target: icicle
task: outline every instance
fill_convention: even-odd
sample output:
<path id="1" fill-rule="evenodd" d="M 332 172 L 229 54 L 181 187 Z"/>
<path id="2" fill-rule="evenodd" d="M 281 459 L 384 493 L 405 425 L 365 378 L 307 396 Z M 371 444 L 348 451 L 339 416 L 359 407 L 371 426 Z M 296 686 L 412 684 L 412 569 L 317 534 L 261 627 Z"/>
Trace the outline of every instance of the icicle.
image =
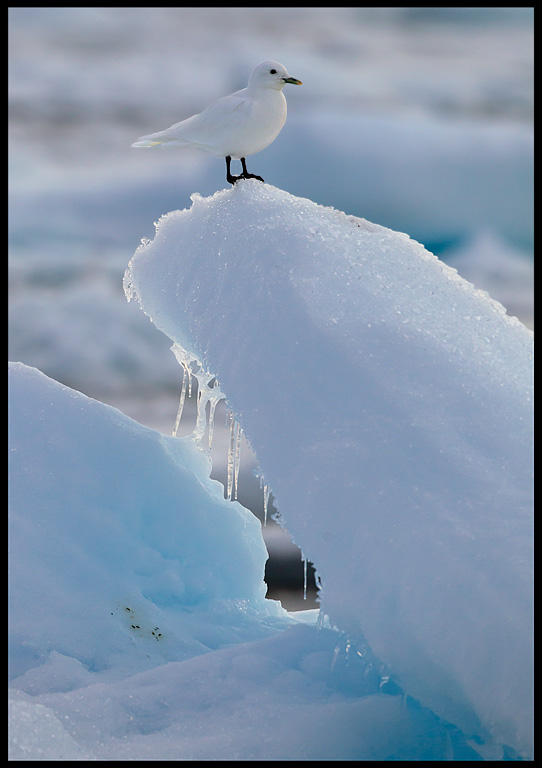
<path id="1" fill-rule="evenodd" d="M 202 447 L 204 435 L 208 433 L 207 447 L 210 452 L 212 448 L 216 405 L 225 397 L 215 376 L 205 369 L 203 365 L 183 348 L 180 344 L 176 343 L 171 348 L 183 370 L 183 377 L 179 407 L 172 435 L 177 436 L 183 412 L 186 396 L 192 398 L 192 375 L 196 380 L 197 384 L 196 415 L 196 424 L 192 433 L 191 438 Z M 230 500 L 237 500 L 238 494 L 242 432 L 241 426 L 230 409 L 226 409 L 226 426 L 230 431 L 228 448 L 227 467 L 226 497 Z M 269 488 L 264 485 L 264 503 L 265 525 L 267 521 L 267 510 L 269 495 Z"/>
<path id="2" fill-rule="evenodd" d="M 307 598 L 307 559 L 301 551 L 301 556 L 303 563 L 304 580 L 303 587 L 303 599 L 306 600 Z"/>
<path id="3" fill-rule="evenodd" d="M 183 376 L 180 400 L 175 423 L 172 433 L 173 436 L 177 436 L 177 434 L 179 427 L 183 411 L 186 394 L 187 383 L 187 379 L 190 378 L 190 372 L 186 364 L 182 363 L 183 372 Z"/>
<path id="4" fill-rule="evenodd" d="M 228 500 L 232 500 L 232 494 L 234 474 L 234 441 L 235 419 L 232 412 L 229 412 L 230 428 L 230 435 L 228 448 L 227 465 L 227 482 L 226 497 Z"/>
<path id="5" fill-rule="evenodd" d="M 269 487 L 265 484 L 263 484 L 263 491 L 264 513 L 264 528 L 267 524 L 268 506 L 270 492 Z"/>
<path id="6" fill-rule="evenodd" d="M 209 425 L 208 446 L 210 451 L 212 447 L 213 436 L 214 432 L 214 418 L 215 414 L 216 406 L 219 401 L 219 398 L 213 397 L 210 403 L 209 418 Z"/>
<path id="7" fill-rule="evenodd" d="M 237 500 L 238 496 L 238 483 L 240 467 L 240 459 L 241 437 L 242 431 L 239 422 L 236 422 L 235 450 L 234 461 L 234 499 Z"/>
<path id="8" fill-rule="evenodd" d="M 196 399 L 196 424 L 193 432 L 191 436 L 194 441 L 200 444 L 206 431 L 206 398 L 204 398 L 201 383 L 196 374 L 198 381 L 198 389 Z"/>
<path id="9" fill-rule="evenodd" d="M 227 467 L 227 482 L 226 497 L 230 500 L 236 500 L 238 493 L 238 483 L 240 464 L 240 448 L 242 431 L 239 423 L 235 418 L 232 412 L 228 411 L 226 427 L 229 421 L 230 434 L 228 450 Z"/>
<path id="10" fill-rule="evenodd" d="M 214 416 L 217 403 L 224 398 L 216 377 L 204 368 L 202 364 L 185 350 L 180 344 L 175 343 L 172 349 L 179 363 L 183 369 L 183 381 L 180 404 L 173 433 L 174 437 L 177 434 L 187 393 L 190 399 L 192 395 L 192 375 L 196 380 L 197 384 L 196 417 L 196 424 L 192 433 L 191 438 L 201 446 L 208 428 L 208 446 L 211 450 L 214 428 Z M 209 402 L 209 416 L 207 416 L 207 406 Z"/>

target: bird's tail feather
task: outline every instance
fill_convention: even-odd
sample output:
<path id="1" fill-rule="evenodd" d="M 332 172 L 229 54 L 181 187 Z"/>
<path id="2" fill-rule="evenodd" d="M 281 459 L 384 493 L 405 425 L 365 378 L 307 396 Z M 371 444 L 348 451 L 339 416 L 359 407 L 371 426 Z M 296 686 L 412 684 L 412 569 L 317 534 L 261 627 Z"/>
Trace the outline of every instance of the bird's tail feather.
<path id="1" fill-rule="evenodd" d="M 142 136 L 134 143 L 130 146 L 138 148 L 143 147 L 150 148 L 168 144 L 176 140 L 176 138 L 168 135 L 168 131 L 162 131 Z M 179 143 L 183 143 L 181 139 Z"/>
<path id="2" fill-rule="evenodd" d="M 158 146 L 163 142 L 159 141 L 154 141 L 150 140 L 146 139 L 148 140 L 139 140 L 131 145 L 131 147 L 139 148 L 146 147 L 146 148 Z"/>
<path id="3" fill-rule="evenodd" d="M 183 138 L 182 133 L 192 122 L 196 116 L 175 124 L 165 130 L 141 136 L 130 146 L 138 148 L 141 147 L 149 148 L 163 146 L 186 146 L 192 142 Z"/>

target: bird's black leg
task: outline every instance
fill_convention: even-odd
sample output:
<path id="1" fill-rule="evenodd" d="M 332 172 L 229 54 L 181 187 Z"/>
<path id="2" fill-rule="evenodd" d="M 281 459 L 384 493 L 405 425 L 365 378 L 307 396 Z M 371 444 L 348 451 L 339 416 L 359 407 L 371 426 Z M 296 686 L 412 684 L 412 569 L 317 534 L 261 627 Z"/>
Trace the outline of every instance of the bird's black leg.
<path id="1" fill-rule="evenodd" d="M 247 171 L 245 158 L 240 158 L 242 165 L 243 171 L 239 176 L 235 176 L 231 174 L 231 156 L 226 156 L 225 159 L 226 163 L 227 173 L 226 178 L 229 183 L 233 185 L 240 179 L 245 179 L 254 178 L 263 182 L 263 178 L 257 175 L 251 174 Z"/>
<path id="2" fill-rule="evenodd" d="M 250 178 L 254 178 L 263 182 L 264 182 L 263 178 L 257 175 L 251 174 L 247 171 L 245 158 L 240 158 L 243 170 L 243 171 L 239 178 L 243 178 L 246 179 Z"/>
<path id="3" fill-rule="evenodd" d="M 225 161 L 226 159 L 226 163 L 227 173 L 226 178 L 229 183 L 233 185 L 242 177 L 240 176 L 232 176 L 230 169 L 231 160 L 231 156 L 226 156 Z"/>

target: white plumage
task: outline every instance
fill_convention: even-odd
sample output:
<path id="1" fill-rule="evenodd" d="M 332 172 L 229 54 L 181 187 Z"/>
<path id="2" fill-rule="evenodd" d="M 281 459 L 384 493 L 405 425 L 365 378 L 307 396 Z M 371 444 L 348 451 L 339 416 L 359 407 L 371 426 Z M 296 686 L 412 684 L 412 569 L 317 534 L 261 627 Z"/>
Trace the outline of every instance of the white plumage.
<path id="1" fill-rule="evenodd" d="M 266 148 L 277 136 L 285 123 L 287 111 L 286 100 L 282 91 L 286 83 L 301 84 L 299 80 L 289 76 L 285 66 L 273 61 L 265 61 L 253 70 L 247 87 L 220 99 L 198 114 L 173 125 L 166 130 L 140 137 L 132 146 L 149 148 L 193 146 L 217 157 L 225 157 L 227 166 L 227 178 L 232 184 L 240 178 L 262 178 L 246 172 L 245 158 Z M 241 159 L 244 172 L 239 176 L 230 176 L 230 162 L 232 158 Z"/>

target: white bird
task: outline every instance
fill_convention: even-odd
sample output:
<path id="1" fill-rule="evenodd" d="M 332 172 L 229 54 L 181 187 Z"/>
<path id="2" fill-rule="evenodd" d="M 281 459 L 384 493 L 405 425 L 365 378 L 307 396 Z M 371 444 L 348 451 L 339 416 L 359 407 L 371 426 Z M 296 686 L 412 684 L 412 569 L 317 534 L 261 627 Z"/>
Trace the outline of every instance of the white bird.
<path id="1" fill-rule="evenodd" d="M 140 137 L 131 147 L 145 147 L 194 146 L 215 156 L 226 158 L 227 182 L 234 184 L 240 179 L 254 178 L 263 181 L 260 176 L 248 173 L 245 158 L 261 151 L 271 144 L 278 135 L 286 121 L 287 105 L 282 90 L 286 83 L 301 85 L 301 81 L 289 76 L 285 66 L 273 61 L 265 61 L 253 70 L 247 87 L 220 99 L 206 108 L 202 112 L 173 125 L 166 130 Z M 232 176 L 230 169 L 231 158 L 240 159 L 243 170 L 239 176 Z"/>

